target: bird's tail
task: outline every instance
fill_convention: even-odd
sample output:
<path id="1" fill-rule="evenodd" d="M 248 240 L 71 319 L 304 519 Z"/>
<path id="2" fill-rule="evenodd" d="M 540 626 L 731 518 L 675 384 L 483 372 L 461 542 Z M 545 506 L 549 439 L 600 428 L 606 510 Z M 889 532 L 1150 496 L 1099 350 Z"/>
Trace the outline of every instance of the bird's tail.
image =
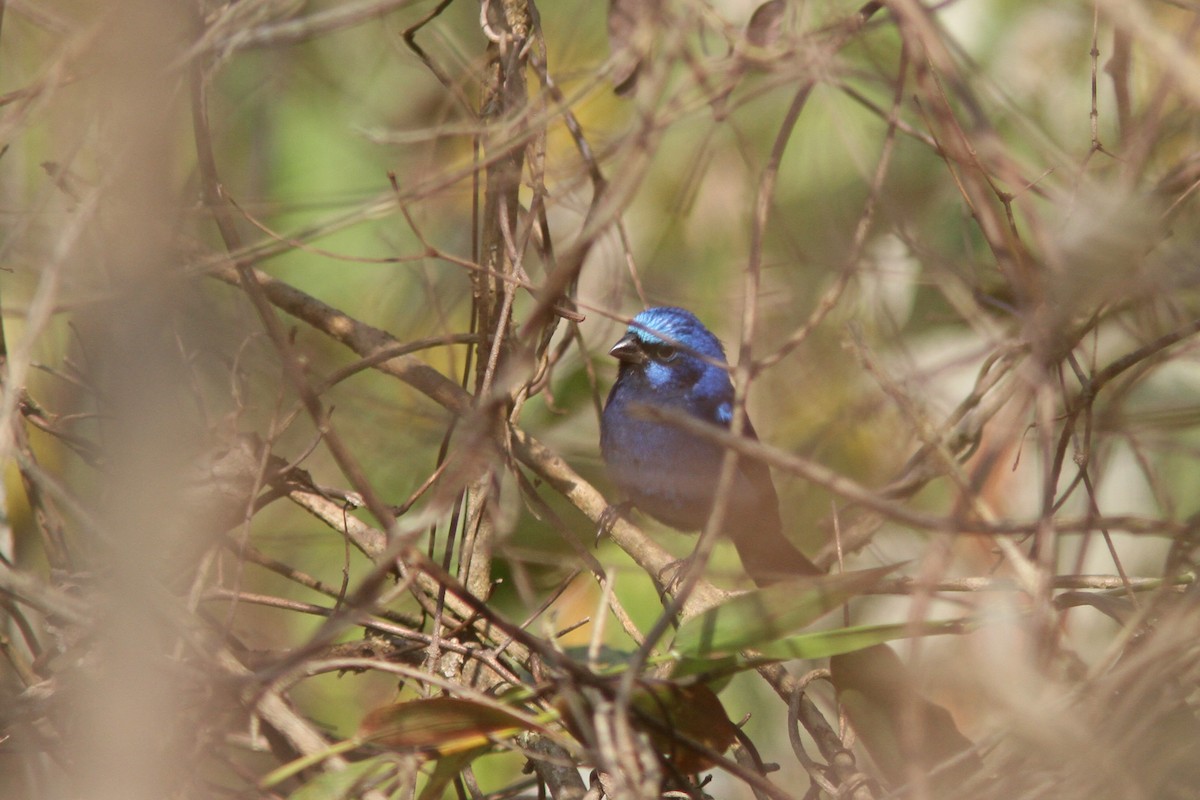
<path id="1" fill-rule="evenodd" d="M 734 542 L 745 571 L 758 587 L 762 587 L 800 576 L 825 574 L 778 531 L 768 529 L 756 532 L 752 535 L 735 537 Z"/>

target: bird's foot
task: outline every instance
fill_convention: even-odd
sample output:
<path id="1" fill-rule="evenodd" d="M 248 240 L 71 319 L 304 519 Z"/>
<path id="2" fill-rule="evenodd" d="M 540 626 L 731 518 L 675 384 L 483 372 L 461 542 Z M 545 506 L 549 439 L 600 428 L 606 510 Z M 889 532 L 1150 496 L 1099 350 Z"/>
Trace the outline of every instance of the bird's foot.
<path id="1" fill-rule="evenodd" d="M 617 520 L 625 516 L 633 507 L 633 503 L 626 501 L 615 505 L 608 505 L 602 513 L 598 522 L 597 530 L 595 536 L 594 546 L 598 546 L 601 539 L 608 535 L 611 531 Z"/>
<path id="2" fill-rule="evenodd" d="M 668 563 L 657 572 L 655 579 L 663 595 L 676 593 L 685 580 L 697 566 L 697 560 L 695 554 L 679 559 Z"/>

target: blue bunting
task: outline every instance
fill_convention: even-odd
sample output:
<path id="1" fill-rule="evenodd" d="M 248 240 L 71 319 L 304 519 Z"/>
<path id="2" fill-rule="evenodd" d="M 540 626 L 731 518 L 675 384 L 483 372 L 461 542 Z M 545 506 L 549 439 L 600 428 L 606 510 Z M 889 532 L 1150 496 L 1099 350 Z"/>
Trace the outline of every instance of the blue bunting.
<path id="1" fill-rule="evenodd" d="M 724 450 L 719 444 L 685 431 L 667 421 L 648 419 L 637 413 L 638 404 L 678 410 L 728 430 L 731 421 L 734 392 L 721 342 L 689 311 L 675 307 L 655 307 L 639 313 L 609 353 L 620 361 L 618 376 L 606 402 L 601 421 L 601 450 L 610 475 L 622 494 L 641 511 L 679 531 L 700 531 L 712 511 Z M 760 586 L 798 575 L 821 574 L 819 569 L 783 536 L 777 497 L 767 465 L 744 457 L 739 459 L 722 533 L 735 544 L 746 573 Z M 744 428 L 745 436 L 758 438 L 747 418 Z"/>

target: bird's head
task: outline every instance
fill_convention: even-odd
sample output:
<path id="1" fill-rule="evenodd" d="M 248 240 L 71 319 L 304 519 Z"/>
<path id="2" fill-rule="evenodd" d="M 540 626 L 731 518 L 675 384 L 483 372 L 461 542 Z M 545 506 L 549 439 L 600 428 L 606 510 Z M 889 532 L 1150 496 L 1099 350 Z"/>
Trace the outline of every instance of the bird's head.
<path id="1" fill-rule="evenodd" d="M 656 307 L 645 310 L 634 317 L 625 334 L 608 352 L 621 363 L 620 374 L 641 373 L 651 385 L 662 387 L 669 385 L 690 386 L 705 378 L 717 384 L 728 385 L 729 379 L 725 369 L 726 359 L 721 343 L 690 311 L 676 307 Z"/>

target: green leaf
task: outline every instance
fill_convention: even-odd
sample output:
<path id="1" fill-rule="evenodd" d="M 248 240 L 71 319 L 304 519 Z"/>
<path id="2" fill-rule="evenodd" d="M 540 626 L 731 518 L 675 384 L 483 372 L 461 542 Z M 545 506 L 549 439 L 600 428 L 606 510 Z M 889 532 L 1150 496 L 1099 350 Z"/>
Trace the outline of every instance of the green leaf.
<path id="1" fill-rule="evenodd" d="M 686 621 L 679 630 L 671 647 L 685 659 L 706 658 L 730 655 L 747 648 L 762 648 L 795 632 L 874 586 L 885 576 L 896 569 L 898 565 L 840 574 L 800 579 L 741 594 Z"/>
<path id="2" fill-rule="evenodd" d="M 410 750 L 435 756 L 443 756 L 489 745 L 496 738 L 507 738 L 523 730 L 540 730 L 538 724 L 501 708 L 454 697 L 436 697 L 409 701 L 378 708 L 367 714 L 360 726 L 359 737 L 396 750 Z"/>
<path id="3" fill-rule="evenodd" d="M 766 657 L 779 660 L 823 658 L 858 651 L 887 641 L 931 635 L 965 633 L 973 624 L 960 619 L 935 621 L 891 623 L 855 626 L 809 633 L 786 638 L 759 648 L 759 653 Z"/>
<path id="4" fill-rule="evenodd" d="M 974 628 L 976 623 L 968 620 L 957 619 L 912 623 L 891 623 L 856 626 L 800 634 L 775 641 L 759 648 L 752 654 L 738 654 L 708 658 L 683 658 L 671 672 L 673 679 L 693 675 L 705 675 L 709 684 L 717 676 L 723 676 L 753 669 L 767 663 L 797 659 L 818 659 L 858 651 L 884 642 L 921 636 L 965 633 Z"/>
<path id="5" fill-rule="evenodd" d="M 395 771 L 396 766 L 393 757 L 386 755 L 382 755 L 349 764 L 345 769 L 322 773 L 289 795 L 290 800 L 341 800 L 345 798 L 360 796 L 364 787 L 372 785 L 375 780 Z"/>
<path id="6" fill-rule="evenodd" d="M 476 749 L 456 753 L 440 759 L 435 763 L 434 769 L 428 781 L 418 796 L 418 800 L 437 800 L 443 796 L 446 790 L 455 777 L 477 757 L 486 753 L 489 748 L 476 748 Z"/>

